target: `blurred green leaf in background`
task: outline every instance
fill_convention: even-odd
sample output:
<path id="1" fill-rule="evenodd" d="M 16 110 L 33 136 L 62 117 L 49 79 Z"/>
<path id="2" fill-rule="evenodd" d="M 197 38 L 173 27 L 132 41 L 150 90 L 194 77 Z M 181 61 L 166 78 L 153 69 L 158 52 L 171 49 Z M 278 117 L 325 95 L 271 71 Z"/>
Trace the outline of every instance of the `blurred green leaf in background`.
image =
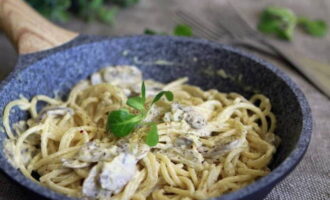
<path id="1" fill-rule="evenodd" d="M 305 32 L 313 36 L 318 37 L 322 37 L 326 35 L 328 30 L 328 26 L 325 21 L 321 20 L 313 20 L 315 21 L 310 20 L 305 17 L 300 17 L 298 20 L 298 24 L 302 27 Z"/>
<path id="2" fill-rule="evenodd" d="M 81 18 L 86 21 L 92 21 L 97 20 L 109 24 L 113 24 L 115 20 L 116 16 L 118 12 L 121 8 L 125 8 L 133 5 L 139 2 L 139 0 L 26 0 L 32 7 L 38 11 L 44 16 L 51 20 L 60 22 L 64 22 L 68 21 L 71 15 Z"/>
<path id="3" fill-rule="evenodd" d="M 258 26 L 258 30 L 259 30 L 264 33 L 270 34 L 274 34 L 278 37 L 282 39 L 291 40 L 293 37 L 297 19 L 295 15 L 290 9 L 271 6 L 267 8 L 262 12 Z"/>
<path id="4" fill-rule="evenodd" d="M 326 35 L 328 31 L 328 27 L 325 21 L 321 20 L 311 20 L 305 17 L 297 17 L 295 13 L 291 10 L 287 8 L 280 7 L 274 6 L 269 6 L 262 11 L 259 22 L 258 26 L 258 30 L 264 33 L 268 34 L 272 34 L 282 39 L 288 40 L 292 40 L 296 26 L 300 27 L 308 34 L 315 37 L 322 37 Z"/>

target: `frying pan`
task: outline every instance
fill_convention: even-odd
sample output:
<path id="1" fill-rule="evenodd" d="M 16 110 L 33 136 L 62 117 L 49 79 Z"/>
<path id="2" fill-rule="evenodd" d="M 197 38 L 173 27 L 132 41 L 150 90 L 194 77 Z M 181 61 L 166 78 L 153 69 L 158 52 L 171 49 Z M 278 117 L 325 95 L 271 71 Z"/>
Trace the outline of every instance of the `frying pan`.
<path id="1" fill-rule="evenodd" d="M 248 98 L 255 93 L 261 93 L 269 97 L 273 106 L 273 111 L 278 118 L 276 133 L 281 137 L 282 142 L 270 166 L 273 171 L 268 175 L 240 190 L 214 199 L 223 200 L 263 199 L 279 181 L 292 171 L 301 159 L 305 152 L 309 143 L 312 130 L 312 119 L 310 109 L 305 97 L 297 86 L 288 76 L 272 65 L 258 58 L 231 47 L 199 39 L 164 36 L 137 36 L 110 38 L 106 37 L 81 35 L 55 26 L 40 16 L 24 3 L 18 0 L 0 0 L 0 25 L 15 46 L 19 56 L 15 70 L 0 84 L 0 113 L 2 113 L 6 104 L 22 95 L 28 98 L 40 94 L 51 96 L 58 95 L 65 98 L 71 87 L 79 81 L 86 78 L 92 73 L 107 65 L 135 65 L 141 69 L 145 78 L 152 78 L 158 81 L 167 82 L 179 77 L 188 76 L 190 84 L 198 85 L 204 89 L 215 88 L 224 92 L 239 92 Z M 0 169 L 15 181 L 32 191 L 47 198 L 68 200 L 73 198 L 57 193 L 27 179 L 17 170 L 10 165 L 4 156 L 3 150 L 3 142 L 6 136 L 2 128 L 0 132 Z M 14 109 L 11 119 L 12 124 L 28 117 L 26 113 Z"/>

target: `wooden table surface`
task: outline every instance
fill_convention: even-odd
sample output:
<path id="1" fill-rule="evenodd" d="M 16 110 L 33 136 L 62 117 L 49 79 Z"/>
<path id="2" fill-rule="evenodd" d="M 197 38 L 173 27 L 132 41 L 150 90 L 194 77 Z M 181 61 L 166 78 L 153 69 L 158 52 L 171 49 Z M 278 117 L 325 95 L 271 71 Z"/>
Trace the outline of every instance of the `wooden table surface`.
<path id="1" fill-rule="evenodd" d="M 330 124 L 328 121 L 330 118 L 330 101 L 300 76 L 300 75 L 277 59 L 260 55 L 286 72 L 300 87 L 306 96 L 311 106 L 314 120 L 314 127 L 312 140 L 309 148 L 304 158 L 293 173 L 274 189 L 271 194 L 267 197 L 267 200 L 280 199 L 300 199 L 323 200 L 330 199 Z M 67 24 L 61 25 L 76 31 L 87 34 L 98 34 L 114 36 L 119 35 L 141 34 L 146 27 L 161 31 L 170 32 L 177 22 L 173 14 L 174 9 L 182 8 L 197 12 L 203 17 L 203 8 L 208 1 L 215 1 L 220 4 L 223 0 L 141 0 L 139 4 L 133 7 L 120 12 L 116 24 L 112 27 L 97 23 L 87 24 L 81 21 L 74 19 Z M 330 1 L 328 0 L 262 0 L 232 0 L 233 4 L 237 7 L 249 22 L 252 26 L 256 24 L 258 15 L 261 9 L 268 5 L 278 5 L 292 8 L 299 15 L 304 15 L 313 18 L 321 18 L 326 20 L 330 26 Z M 283 45 L 293 45 L 296 49 L 309 56 L 330 63 L 330 33 L 326 38 L 320 39 L 311 37 L 298 30 L 295 34 L 294 40 L 290 43 Z M 14 68 L 17 57 L 16 53 L 4 35 L 0 34 L 0 81 Z M 10 181 L 2 174 L 0 174 L 0 199 L 35 199 L 30 192 L 23 189 Z"/>

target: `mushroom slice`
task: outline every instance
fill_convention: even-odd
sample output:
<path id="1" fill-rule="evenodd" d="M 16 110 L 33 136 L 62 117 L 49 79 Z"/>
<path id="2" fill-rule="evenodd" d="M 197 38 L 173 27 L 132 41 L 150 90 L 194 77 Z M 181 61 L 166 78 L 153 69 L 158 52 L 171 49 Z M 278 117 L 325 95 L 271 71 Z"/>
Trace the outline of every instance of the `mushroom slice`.
<path id="1" fill-rule="evenodd" d="M 71 115 L 75 114 L 74 113 L 73 109 L 67 107 L 59 106 L 57 107 L 47 107 L 40 112 L 37 118 L 37 121 L 41 121 L 42 120 L 47 116 L 51 115 L 55 116 L 62 115 L 62 116 L 68 113 Z"/>
<path id="2" fill-rule="evenodd" d="M 91 79 L 90 80 L 92 85 L 94 85 L 98 84 L 103 83 L 103 80 L 101 74 L 98 72 L 95 73 L 91 75 Z"/>
<path id="3" fill-rule="evenodd" d="M 100 184 L 102 188 L 110 191 L 114 193 L 115 194 L 121 191 L 124 186 L 132 179 L 137 171 L 136 162 L 137 164 L 137 160 L 134 155 L 122 153 L 116 157 L 110 162 L 105 162 L 103 165 L 102 171 L 100 174 Z"/>
<path id="4" fill-rule="evenodd" d="M 110 160 L 118 154 L 118 147 L 116 146 L 107 147 L 102 147 L 102 145 L 101 143 L 97 141 L 92 141 L 94 142 L 90 142 L 86 143 L 83 147 L 82 146 L 77 156 L 78 160 L 86 162 L 96 162 L 104 160 Z"/>
<path id="5" fill-rule="evenodd" d="M 90 171 L 86 179 L 84 180 L 82 190 L 83 195 L 87 197 L 93 198 L 97 198 L 108 199 L 111 197 L 112 193 L 111 191 L 105 190 L 100 187 L 99 184 L 98 180 L 102 166 L 102 164 L 97 164 L 99 165 L 95 165 Z"/>
<path id="6" fill-rule="evenodd" d="M 221 144 L 215 147 L 211 150 L 206 152 L 207 153 L 203 153 L 204 155 L 204 157 L 211 158 L 217 157 L 215 158 L 217 158 L 229 152 L 234 149 L 239 148 L 242 144 L 243 143 L 241 139 L 238 139 L 226 144 Z"/>

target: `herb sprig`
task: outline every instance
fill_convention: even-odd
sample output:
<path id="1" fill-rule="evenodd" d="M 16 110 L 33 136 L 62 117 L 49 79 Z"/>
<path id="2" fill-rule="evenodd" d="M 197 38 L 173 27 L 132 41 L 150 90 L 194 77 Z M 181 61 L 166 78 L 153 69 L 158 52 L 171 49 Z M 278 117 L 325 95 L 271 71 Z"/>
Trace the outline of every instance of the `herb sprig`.
<path id="1" fill-rule="evenodd" d="M 143 81 L 141 88 L 141 94 L 142 95 L 128 98 L 126 104 L 130 107 L 136 110 L 138 114 L 131 113 L 126 109 L 121 109 L 113 111 L 109 114 L 106 127 L 107 132 L 111 133 L 117 137 L 124 137 L 128 135 L 133 132 L 135 128 L 143 126 L 149 126 L 149 130 L 145 138 L 145 142 L 150 146 L 154 146 L 157 145 L 159 139 L 157 126 L 155 122 L 151 122 L 145 123 L 143 121 L 146 117 L 149 110 L 146 106 L 146 89 Z M 172 92 L 168 91 L 160 91 L 154 98 L 151 103 L 150 107 L 161 99 L 164 95 L 168 101 L 172 101 L 174 97 Z"/>

